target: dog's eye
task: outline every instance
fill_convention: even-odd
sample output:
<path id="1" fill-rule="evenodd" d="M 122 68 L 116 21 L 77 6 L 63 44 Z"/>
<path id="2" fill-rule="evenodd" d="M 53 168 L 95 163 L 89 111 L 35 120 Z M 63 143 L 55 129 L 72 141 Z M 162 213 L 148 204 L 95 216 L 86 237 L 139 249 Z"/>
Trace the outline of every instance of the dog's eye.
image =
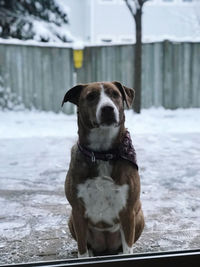
<path id="1" fill-rule="evenodd" d="M 92 101 L 96 99 L 97 95 L 96 92 L 90 92 L 92 93 L 88 93 L 88 96 L 87 94 L 86 98 L 88 101 Z"/>
<path id="2" fill-rule="evenodd" d="M 112 97 L 116 99 L 120 97 L 119 93 L 116 91 L 112 91 Z"/>

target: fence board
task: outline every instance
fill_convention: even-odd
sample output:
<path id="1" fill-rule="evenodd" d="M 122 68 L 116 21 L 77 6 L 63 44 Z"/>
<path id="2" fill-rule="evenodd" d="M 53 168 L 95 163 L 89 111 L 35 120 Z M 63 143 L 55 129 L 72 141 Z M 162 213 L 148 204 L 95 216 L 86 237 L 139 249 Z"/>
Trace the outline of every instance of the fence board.
<path id="1" fill-rule="evenodd" d="M 4 61 L 5 60 L 4 62 L 5 66 L 4 73 L 5 77 L 4 75 L 4 85 L 6 89 L 11 88 L 10 80 L 9 78 L 10 70 L 10 66 L 12 63 L 10 57 L 10 51 L 9 49 L 5 49 L 5 57 Z"/>
<path id="2" fill-rule="evenodd" d="M 190 98 L 190 91 L 191 87 L 190 76 L 190 67 L 191 69 L 190 62 L 190 47 L 191 47 L 188 43 L 184 43 L 186 44 L 183 44 L 183 104 L 182 104 L 184 108 L 189 107 L 191 107 Z"/>
<path id="3" fill-rule="evenodd" d="M 191 78 L 191 90 L 192 100 L 191 98 L 192 106 L 195 107 L 199 107 L 200 105 L 200 48 L 199 44 L 194 44 L 193 46 L 191 60 L 192 60 L 191 67 L 192 65 Z"/>
<path id="4" fill-rule="evenodd" d="M 129 45 L 127 46 L 121 46 L 121 59 L 120 70 L 122 79 L 121 82 L 129 87 L 134 87 L 134 70 L 133 66 L 134 58 L 134 47 Z M 120 81 L 119 78 L 118 80 Z"/>
<path id="5" fill-rule="evenodd" d="M 54 94 L 53 96 L 54 91 L 53 82 L 53 78 L 51 70 L 52 63 L 53 61 L 50 48 L 45 48 L 44 50 L 43 48 L 42 63 L 42 67 L 41 65 L 42 71 L 42 77 L 43 81 L 42 92 L 41 91 L 42 97 L 43 102 L 42 100 L 43 109 L 47 111 L 49 111 L 53 109 L 53 102 Z"/>
<path id="6" fill-rule="evenodd" d="M 181 45 L 179 44 L 174 44 L 173 57 L 173 66 L 174 66 L 172 86 L 173 86 L 173 108 L 178 108 L 180 104 L 182 101 L 182 96 L 181 98 L 183 88 L 182 87 L 182 82 L 181 84 L 182 78 L 182 72 L 181 63 L 180 65 L 182 55 L 181 52 Z"/>
<path id="7" fill-rule="evenodd" d="M 173 70 L 172 59 L 172 50 L 171 45 L 167 40 L 164 44 L 163 49 L 164 47 L 163 56 L 164 54 L 163 71 L 164 76 L 163 79 L 163 101 L 164 107 L 169 108 L 171 107 L 172 101 L 172 74 Z"/>
<path id="8" fill-rule="evenodd" d="M 10 44 L 0 44 L 0 75 L 2 76 L 5 88 L 9 88 L 18 96 L 22 98 L 24 105 L 28 108 L 34 107 L 41 110 L 51 110 L 57 112 L 61 110 L 60 105 L 63 97 L 66 91 L 73 86 L 73 71 L 74 73 L 72 48 L 45 47 Z M 142 84 L 142 107 L 147 108 L 153 106 L 162 106 L 166 108 L 191 107 L 200 107 L 200 43 L 178 43 L 164 42 L 160 43 L 143 44 L 143 61 Z M 104 80 L 102 81 L 116 80 L 121 82 L 128 87 L 133 87 L 134 81 L 134 45 L 120 45 L 118 46 L 86 47 L 84 51 L 84 58 L 83 67 L 77 71 L 77 83 L 84 83 Z M 73 113 L 74 109 L 73 104 L 67 103 L 62 110 L 68 114 Z"/>
<path id="9" fill-rule="evenodd" d="M 72 60 L 72 54 L 70 49 L 62 49 L 61 52 L 62 52 L 61 56 L 63 60 L 62 61 L 61 73 L 63 76 L 63 81 L 61 85 L 61 98 L 59 99 L 60 103 L 60 105 L 66 91 L 70 89 L 73 85 L 73 75 L 72 77 L 73 69 L 73 65 L 71 64 Z M 64 111 L 68 114 L 70 114 L 74 112 L 74 107 L 70 103 L 66 103 L 63 108 Z"/>
<path id="10" fill-rule="evenodd" d="M 30 52 L 30 51 L 27 46 L 23 46 L 22 51 L 22 79 L 23 97 L 23 101 L 26 107 L 29 108 L 30 108 L 31 104 L 31 95 L 29 83 L 29 65 L 28 56 L 28 52 Z"/>
<path id="11" fill-rule="evenodd" d="M 154 81 L 154 85 L 153 92 L 154 90 L 153 101 L 153 105 L 157 107 L 160 106 L 161 106 L 163 95 L 162 96 L 163 90 L 163 69 L 163 58 L 162 47 L 162 43 L 155 43 L 154 48 L 154 60 L 153 58 L 154 66 L 154 75 L 153 79 Z"/>
<path id="12" fill-rule="evenodd" d="M 142 96 L 143 100 L 143 104 L 144 108 L 148 108 L 153 105 L 154 84 L 154 78 L 153 80 L 154 72 L 154 61 L 153 63 L 154 52 L 152 49 L 152 44 L 146 44 L 143 50 L 144 52 L 143 68 L 144 74 L 143 92 Z"/>

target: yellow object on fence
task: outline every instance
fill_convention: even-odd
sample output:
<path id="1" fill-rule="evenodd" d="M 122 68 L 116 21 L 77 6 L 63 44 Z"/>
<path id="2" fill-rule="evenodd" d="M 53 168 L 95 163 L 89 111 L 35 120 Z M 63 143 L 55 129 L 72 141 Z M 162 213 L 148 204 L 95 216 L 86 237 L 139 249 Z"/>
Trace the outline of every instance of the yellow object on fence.
<path id="1" fill-rule="evenodd" d="M 83 49 L 73 49 L 73 55 L 74 67 L 77 69 L 81 68 L 83 64 Z"/>

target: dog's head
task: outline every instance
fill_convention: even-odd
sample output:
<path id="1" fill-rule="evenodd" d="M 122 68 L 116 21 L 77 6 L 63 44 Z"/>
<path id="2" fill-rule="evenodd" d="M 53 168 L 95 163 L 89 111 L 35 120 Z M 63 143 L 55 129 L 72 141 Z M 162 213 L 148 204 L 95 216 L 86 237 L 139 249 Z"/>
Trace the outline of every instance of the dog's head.
<path id="1" fill-rule="evenodd" d="M 90 128 L 103 127 L 116 126 L 120 124 L 123 119 L 124 115 L 124 101 L 129 108 L 131 106 L 134 98 L 134 90 L 124 86 L 118 82 L 98 82 L 96 83 L 80 84 L 70 89 L 65 95 L 63 99 L 62 105 L 68 101 L 78 106 L 78 110 L 79 116 L 83 123 Z"/>

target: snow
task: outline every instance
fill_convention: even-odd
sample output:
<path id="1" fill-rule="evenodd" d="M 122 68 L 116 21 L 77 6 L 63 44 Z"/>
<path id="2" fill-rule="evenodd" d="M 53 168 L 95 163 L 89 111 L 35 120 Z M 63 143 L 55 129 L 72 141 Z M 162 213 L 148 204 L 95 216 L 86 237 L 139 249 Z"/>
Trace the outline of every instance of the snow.
<path id="1" fill-rule="evenodd" d="M 62 113 L 56 114 L 49 112 L 27 111 L 0 111 L 0 230 L 0 264 L 70 258 L 78 256 L 76 242 L 72 240 L 66 223 L 70 213 L 70 207 L 66 200 L 64 193 L 64 181 L 70 158 L 70 149 L 77 139 L 77 123 L 75 115 L 68 116 Z M 130 110 L 126 112 L 126 126 L 130 131 L 137 154 L 141 183 L 141 197 L 146 223 L 145 229 L 140 239 L 134 246 L 134 253 L 157 251 L 175 250 L 199 248 L 200 242 L 200 208 L 199 204 L 200 198 L 200 109 L 188 109 L 166 110 L 162 108 L 152 108 L 147 110 L 142 110 L 141 114 L 135 114 Z"/>
<path id="2" fill-rule="evenodd" d="M 40 42 L 36 40 L 20 40 L 16 38 L 10 38 L 6 39 L 0 38 L 0 44 L 20 45 L 28 46 L 32 46 L 49 47 L 55 47 L 66 48 L 70 48 L 72 47 L 72 43 L 57 42 L 49 41 L 48 43 L 46 42 Z M 37 23 L 36 24 L 37 26 Z"/>
<path id="3" fill-rule="evenodd" d="M 162 42 L 166 40 L 173 42 L 200 42 L 200 26 L 199 28 L 200 20 L 199 3 L 195 5 L 194 3 L 158 3 L 148 2 L 144 4 L 143 29 L 143 34 L 142 39 L 143 43 Z M 94 42 L 89 42 L 78 39 L 72 32 L 72 26 L 69 20 L 69 25 L 64 23 L 60 26 L 56 26 L 55 24 L 42 21 L 30 16 L 29 21 L 33 23 L 34 33 L 35 33 L 34 40 L 30 40 L 24 41 L 12 38 L 6 39 L 0 38 L 0 44 L 7 44 L 30 45 L 41 46 L 72 47 L 78 43 L 80 44 L 80 47 L 95 46 L 107 46 L 124 44 L 123 45 L 135 43 L 133 42 L 115 41 L 108 43 L 103 43 L 97 40 Z M 108 28 L 108 22 L 110 21 L 110 17 L 106 17 L 104 21 L 105 24 L 99 24 L 96 30 L 104 33 L 110 36 L 114 36 L 116 22 L 113 29 L 109 29 L 109 33 L 107 32 Z M 56 0 L 56 2 L 59 6 L 61 10 L 67 14 L 69 14 L 70 10 L 69 3 L 64 0 Z M 71 42 L 69 43 L 64 43 L 58 36 L 64 37 Z M 48 43 L 40 42 L 41 36 L 48 40 Z M 130 0 L 133 10 L 135 6 L 134 1 Z M 121 12 L 121 8 L 127 8 L 127 7 L 120 5 L 120 9 L 116 12 Z M 79 10 L 74 13 L 75 18 L 79 12 L 83 11 Z M 119 36 L 124 35 L 120 31 L 116 34 Z M 134 35 L 130 28 L 130 35 Z M 55 14 L 51 13 L 52 19 L 54 21 L 53 15 Z M 27 32 L 28 28 L 23 30 Z M 74 10 L 71 9 L 72 15 Z M 118 37 L 113 39 L 118 40 Z M 125 19 L 123 23 L 127 22 Z M 108 6 L 104 7 L 108 9 Z M 111 18 L 115 20 L 115 17 Z M 98 27 L 102 27 L 99 30 Z"/>
<path id="4" fill-rule="evenodd" d="M 0 138 L 20 138 L 43 137 L 64 137 L 71 138 L 75 136 L 77 132 L 76 120 L 76 116 L 74 115 L 67 116 L 63 114 L 56 114 L 52 112 L 26 111 L 25 112 L 21 111 L 17 112 L 11 111 L 8 112 L 0 111 L 0 119 L 1 123 L 0 132 Z"/>
<path id="5" fill-rule="evenodd" d="M 128 129 L 135 134 L 158 134 L 181 133 L 200 133 L 200 109 L 188 109 L 166 110 L 163 108 L 152 108 L 147 110 L 142 110 L 141 115 L 132 114 L 132 111 L 128 111 L 126 114 L 126 119 L 128 123 Z"/>
<path id="6" fill-rule="evenodd" d="M 0 111 L 0 138 L 10 138 L 8 139 L 16 138 L 47 137 L 60 137 L 71 138 L 76 136 L 77 128 L 76 115 L 66 115 L 62 113 L 58 114 L 51 112 L 27 111 L 11 111 Z M 157 134 L 180 133 L 200 133 L 200 109 L 188 109 L 166 110 L 163 108 L 153 108 L 146 110 L 142 110 L 141 115 L 133 114 L 132 110 L 126 111 L 126 123 L 131 133 L 138 134 Z"/>
<path id="7" fill-rule="evenodd" d="M 70 12 L 70 9 L 66 3 L 66 0 L 55 0 L 56 4 L 60 7 L 63 12 L 67 14 Z"/>
<path id="8" fill-rule="evenodd" d="M 76 48 L 76 43 L 78 43 L 78 48 L 83 49 L 81 48 L 88 47 L 99 47 L 112 46 L 127 45 L 131 45 L 135 43 L 136 42 L 115 42 L 103 43 L 99 41 L 100 42 L 83 42 L 80 40 L 73 37 L 74 42 L 69 43 L 59 42 L 55 42 L 51 41 L 47 43 L 48 42 L 40 42 L 35 39 L 33 40 L 21 40 L 14 38 L 10 38 L 6 39 L 0 38 L 0 44 L 20 45 L 25 46 L 31 46 L 48 47 L 69 48 Z M 180 42 L 196 43 L 200 42 L 200 36 L 195 36 L 192 40 L 190 36 L 186 36 L 180 37 L 169 35 L 161 35 L 163 36 L 155 35 L 149 35 L 147 36 L 142 38 L 143 43 L 149 44 L 148 43 L 162 42 L 167 40 L 172 42 L 173 43 L 182 43 Z"/>
<path id="9" fill-rule="evenodd" d="M 37 20 L 35 18 L 32 22 L 33 24 L 34 40 L 38 42 L 40 42 L 42 38 L 51 42 L 62 43 L 64 42 L 58 37 L 66 38 L 65 39 L 71 42 L 73 41 L 73 37 L 70 32 L 69 30 L 69 26 L 64 24 L 62 26 L 58 26 L 53 23 L 49 22 L 45 22 L 41 20 Z M 53 17 L 53 12 L 52 15 Z"/>
<path id="10" fill-rule="evenodd" d="M 200 15 L 199 10 L 199 2 L 197 6 L 193 3 L 187 3 L 189 4 L 181 3 L 169 3 L 155 4 L 151 4 L 147 2 L 144 6 L 143 13 L 144 11 L 143 22 L 143 42 L 162 41 L 167 40 L 175 42 L 200 42 L 200 36 L 199 19 Z"/>
<path id="11" fill-rule="evenodd" d="M 84 48 L 84 42 L 79 40 L 76 40 L 73 44 L 73 49 L 76 50 L 83 50 Z"/>
<path id="12" fill-rule="evenodd" d="M 67 42 L 71 42 L 75 39 L 70 32 L 69 28 L 69 24 L 66 19 L 68 10 L 67 4 L 63 5 L 63 1 L 59 0 L 55 0 L 55 10 L 53 11 L 47 8 L 45 14 L 47 22 L 34 14 L 27 16 L 26 12 L 22 15 L 24 20 L 23 25 L 21 31 L 21 35 L 24 39 L 29 38 L 33 38 L 34 41 L 38 42 L 42 42 L 43 39 L 47 42 L 53 42 L 60 43 Z M 11 32 L 13 33 L 17 31 L 18 27 L 20 27 L 18 19 L 11 25 Z M 35 6 L 40 14 L 40 12 L 42 7 L 40 3 L 36 1 Z M 56 11 L 61 11 L 61 16 L 58 16 Z M 13 41 L 16 42 L 15 38 Z M 65 15 L 65 19 L 63 18 Z"/>

